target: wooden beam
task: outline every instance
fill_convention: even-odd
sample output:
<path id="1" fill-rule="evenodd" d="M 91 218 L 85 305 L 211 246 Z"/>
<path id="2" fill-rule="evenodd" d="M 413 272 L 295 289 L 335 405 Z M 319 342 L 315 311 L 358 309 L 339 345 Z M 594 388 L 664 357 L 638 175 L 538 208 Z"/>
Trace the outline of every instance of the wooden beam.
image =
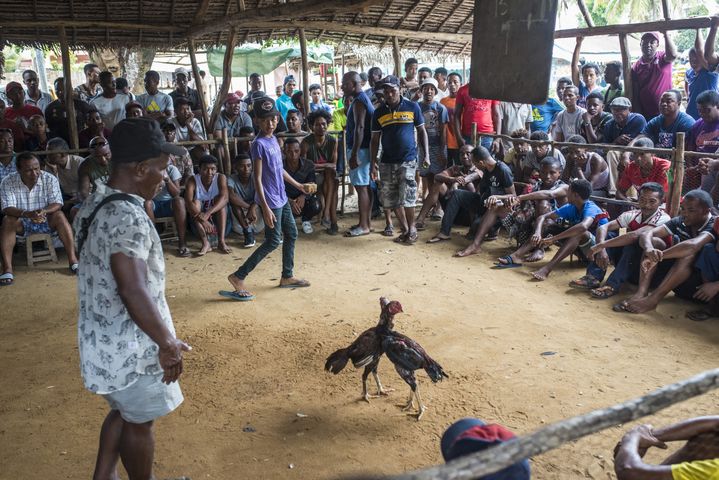
<path id="1" fill-rule="evenodd" d="M 579 36 L 591 36 L 614 35 L 636 33 L 641 33 L 649 31 L 677 30 L 681 30 L 685 29 L 694 30 L 701 28 L 709 28 L 712 20 L 708 17 L 694 17 L 692 18 L 655 21 L 651 22 L 617 25 L 597 26 L 590 28 L 580 28 L 560 30 L 555 32 L 554 38 L 573 38 Z"/>
<path id="2" fill-rule="evenodd" d="M 163 24 L 148 24 L 106 21 L 60 20 L 31 21 L 19 20 L 2 20 L 2 26 L 4 29 L 29 28 L 58 28 L 60 27 L 86 29 L 106 28 L 116 30 L 149 30 L 167 32 L 181 32 L 187 29 L 180 27 Z M 109 18 L 110 14 L 109 9 L 107 13 Z"/>
<path id="3" fill-rule="evenodd" d="M 71 65 L 68 45 L 65 27 L 59 27 L 59 34 L 63 69 L 65 106 L 67 117 L 70 146 L 73 150 L 79 148 L 78 130 L 77 125 L 73 94 Z"/>
<path id="4" fill-rule="evenodd" d="M 212 115 L 210 119 L 210 127 L 212 129 L 219 115 L 226 96 L 230 87 L 232 75 L 231 68 L 234 50 L 237 38 L 237 31 L 235 28 L 231 28 L 228 34 L 226 45 L 226 49 L 223 61 L 223 71 L 222 82 L 217 92 L 214 104 L 212 110 Z"/>
<path id="5" fill-rule="evenodd" d="M 464 2 L 462 1 L 457 1 L 455 5 L 452 9 L 449 14 L 440 24 L 436 30 L 440 30 L 445 25 L 448 20 L 454 18 L 455 15 L 459 8 L 461 8 Z M 471 8 L 472 12 L 474 7 Z"/>
<path id="6" fill-rule="evenodd" d="M 231 26 L 253 28 L 258 20 L 272 20 L 278 28 L 285 24 L 284 20 L 300 17 L 304 15 L 319 15 L 325 13 L 337 13 L 347 11 L 355 12 L 359 9 L 379 4 L 385 0 L 337 0 L 330 2 L 323 0 L 303 0 L 303 1 L 251 9 L 227 17 L 221 20 L 203 24 L 190 29 L 189 35 L 195 37 L 225 29 Z"/>
<path id="7" fill-rule="evenodd" d="M 202 0 L 199 5 L 192 23 L 196 25 L 201 24 L 208 11 L 210 0 Z"/>
<path id="8" fill-rule="evenodd" d="M 623 85 L 623 93 L 625 97 L 629 98 L 631 102 L 634 102 L 633 96 L 631 72 L 631 59 L 628 46 L 627 34 L 619 34 L 620 49 L 622 62 L 622 67 L 624 80 Z"/>
<path id="9" fill-rule="evenodd" d="M 393 45 L 393 51 L 394 71 L 394 75 L 398 77 L 402 76 L 401 60 L 401 56 L 398 38 L 395 35 L 392 39 Z"/>
<path id="10" fill-rule="evenodd" d="M 578 6 L 586 22 L 588 27 L 594 27 L 594 23 L 590 13 L 587 8 L 585 3 L 584 0 L 577 0 Z"/>
<path id="11" fill-rule="evenodd" d="M 225 7 L 225 14 L 223 18 L 227 18 L 229 16 L 230 8 L 232 0 L 226 0 Z M 222 29 L 218 29 L 215 44 L 219 45 L 221 41 L 221 38 L 223 31 Z"/>
<path id="12" fill-rule="evenodd" d="M 439 4 L 445 1 L 446 0 L 435 0 L 435 1 L 432 5 L 422 17 L 418 23 L 417 25 L 419 29 L 423 29 L 423 25 L 429 16 Z"/>
<path id="13" fill-rule="evenodd" d="M 211 125 L 203 92 L 202 79 L 199 72 L 199 68 L 196 57 L 195 39 L 190 38 L 188 41 L 188 47 L 192 71 L 195 85 L 198 95 L 203 118 L 203 122 L 205 125 L 205 131 L 207 135 L 209 139 L 209 134 L 213 131 L 214 125 Z"/>
<path id="14" fill-rule="evenodd" d="M 389 0 L 385 6 L 385 7 L 382 13 L 378 18 L 375 24 L 375 27 L 379 27 L 382 21 L 391 7 L 393 2 L 393 0 Z M 352 24 L 356 24 L 359 13 L 355 18 Z"/>
<path id="15" fill-rule="evenodd" d="M 299 37 L 301 53 L 302 82 L 303 100 L 304 102 L 305 116 L 309 115 L 310 111 L 309 104 L 309 68 L 305 30 L 302 28 L 299 29 Z"/>
<path id="16" fill-rule="evenodd" d="M 668 0 L 662 0 L 662 5 L 663 15 L 665 20 L 670 20 L 671 16 L 670 15 L 670 10 L 668 2 Z"/>

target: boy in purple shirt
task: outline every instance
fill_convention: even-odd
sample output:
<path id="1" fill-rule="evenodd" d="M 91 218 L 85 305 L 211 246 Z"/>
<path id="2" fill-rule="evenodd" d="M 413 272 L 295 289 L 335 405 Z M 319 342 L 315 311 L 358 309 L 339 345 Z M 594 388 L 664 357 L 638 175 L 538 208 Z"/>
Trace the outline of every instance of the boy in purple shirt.
<path id="1" fill-rule="evenodd" d="M 697 97 L 697 105 L 700 117 L 691 129 L 687 142 L 687 150 L 704 153 L 715 153 L 719 147 L 719 93 L 713 90 L 707 90 Z M 685 192 L 699 187 L 710 192 L 715 181 L 716 171 L 712 171 L 707 174 L 699 158 L 695 157 L 687 157 L 683 188 Z"/>
<path id="2" fill-rule="evenodd" d="M 266 256 L 282 244 L 282 273 L 279 288 L 289 288 L 308 287 L 310 282 L 293 277 L 294 255 L 294 247 L 297 236 L 297 229 L 285 189 L 285 182 L 299 190 L 309 194 L 303 185 L 294 180 L 283 168 L 282 155 L 277 138 L 272 134 L 277 126 L 279 112 L 275 107 L 275 102 L 268 97 L 262 97 L 253 102 L 253 113 L 259 127 L 260 132 L 252 144 L 250 153 L 253 163 L 253 173 L 256 191 L 255 196 L 256 204 L 260 207 L 266 227 L 264 241 L 235 273 L 231 274 L 228 279 L 235 291 L 220 291 L 219 295 L 239 301 L 248 301 L 254 299 L 254 295 L 245 288 L 245 279 L 250 273 Z"/>
<path id="3" fill-rule="evenodd" d="M 643 54 L 632 67 L 632 82 L 633 96 L 632 101 L 635 111 L 643 115 L 647 120 L 659 115 L 659 99 L 664 92 L 672 88 L 672 63 L 677 57 L 676 49 L 668 34 L 664 32 L 666 52 L 657 51 L 660 39 L 658 32 L 648 32 L 642 35 L 640 46 Z"/>

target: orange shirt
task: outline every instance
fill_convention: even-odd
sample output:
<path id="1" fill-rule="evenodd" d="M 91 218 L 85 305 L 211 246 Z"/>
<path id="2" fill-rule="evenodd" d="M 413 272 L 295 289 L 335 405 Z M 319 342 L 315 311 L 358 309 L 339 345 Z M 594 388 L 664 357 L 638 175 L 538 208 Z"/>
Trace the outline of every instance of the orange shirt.
<path id="1" fill-rule="evenodd" d="M 449 96 L 441 98 L 440 103 L 447 108 L 449 116 L 449 120 L 446 126 L 446 141 L 448 149 L 459 149 L 458 143 L 456 137 L 454 133 L 454 113 L 456 101 L 456 97 L 454 98 Z"/>

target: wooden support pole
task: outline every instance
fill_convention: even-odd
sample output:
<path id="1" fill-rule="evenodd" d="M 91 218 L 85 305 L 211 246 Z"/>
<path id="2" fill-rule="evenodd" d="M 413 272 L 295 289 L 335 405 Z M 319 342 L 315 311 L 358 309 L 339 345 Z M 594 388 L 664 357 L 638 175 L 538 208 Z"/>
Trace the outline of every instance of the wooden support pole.
<path id="1" fill-rule="evenodd" d="M 65 107 L 67 117 L 70 148 L 75 149 L 79 148 L 78 130 L 76 116 L 73 93 L 72 78 L 69 50 L 65 26 L 59 26 L 59 33 L 63 68 L 64 84 Z"/>
<path id="2" fill-rule="evenodd" d="M 303 84 L 302 86 L 305 115 L 309 115 L 310 111 L 309 104 L 309 67 L 307 49 L 305 32 L 302 27 L 299 31 L 299 36 L 301 52 L 301 57 L 302 79 Z"/>
<path id="3" fill-rule="evenodd" d="M 563 420 L 540 429 L 528 435 L 516 438 L 481 451 L 463 456 L 443 465 L 404 474 L 394 478 L 398 480 L 465 480 L 484 477 L 498 471 L 523 459 L 538 455 L 585 436 L 653 414 L 675 404 L 719 388 L 719 369 L 704 372 L 689 379 L 663 387 L 642 397 L 637 398 L 603 409 L 595 410 L 586 414 Z"/>
<path id="4" fill-rule="evenodd" d="M 665 20 L 669 20 L 671 19 L 670 14 L 670 10 L 668 2 L 668 0 L 662 0 L 662 4 L 663 16 Z"/>
<path id="5" fill-rule="evenodd" d="M 402 77 L 401 58 L 401 54 L 399 46 L 399 42 L 397 36 L 393 36 L 392 38 L 394 69 L 394 75 L 398 77 Z"/>
<path id="6" fill-rule="evenodd" d="M 478 128 L 477 123 L 472 123 L 471 134 L 471 138 L 473 148 L 478 146 Z"/>
<path id="7" fill-rule="evenodd" d="M 210 124 L 210 119 L 207 108 L 206 101 L 203 91 L 204 86 L 203 85 L 204 81 L 201 77 L 196 57 L 196 50 L 194 38 L 188 38 L 188 47 L 191 64 L 193 78 L 195 79 L 195 87 L 197 91 L 202 113 L 202 118 L 207 136 L 213 131 L 213 125 Z"/>
<path id="8" fill-rule="evenodd" d="M 216 94 L 216 97 L 214 105 L 212 109 L 212 115 L 209 124 L 213 127 L 221 111 L 221 108 L 224 102 L 230 87 L 232 76 L 232 69 L 231 69 L 234 50 L 237 38 L 237 30 L 233 28 L 229 31 L 223 63 L 223 73 L 222 82 Z"/>
<path id="9" fill-rule="evenodd" d="M 680 202 L 681 200 L 685 166 L 685 158 L 684 154 L 685 146 L 685 132 L 678 132 L 676 136 L 676 147 L 672 159 L 672 185 L 670 191 L 670 199 L 669 201 L 670 207 L 669 215 L 673 217 L 678 215 Z"/>
<path id="10" fill-rule="evenodd" d="M 623 85 L 623 95 L 628 98 L 633 103 L 637 100 L 633 98 L 631 71 L 631 59 L 628 46 L 627 34 L 620 34 L 619 38 L 623 73 L 624 80 Z"/>
<path id="11" fill-rule="evenodd" d="M 222 136 L 222 146 L 224 153 L 224 158 L 221 167 L 221 173 L 230 174 L 231 170 L 231 155 L 229 147 L 229 140 L 227 128 L 223 128 L 221 136 Z"/>
<path id="12" fill-rule="evenodd" d="M 578 6 L 586 22 L 588 27 L 592 28 L 594 27 L 594 23 L 592 19 L 591 15 L 586 6 L 584 0 L 577 0 Z"/>

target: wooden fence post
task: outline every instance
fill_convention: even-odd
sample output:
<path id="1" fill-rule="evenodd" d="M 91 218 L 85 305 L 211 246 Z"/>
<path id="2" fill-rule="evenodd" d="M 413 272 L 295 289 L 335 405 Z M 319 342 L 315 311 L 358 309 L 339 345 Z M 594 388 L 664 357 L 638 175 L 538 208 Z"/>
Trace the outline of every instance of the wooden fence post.
<path id="1" fill-rule="evenodd" d="M 310 112 L 309 85 L 309 68 L 307 48 L 305 32 L 303 28 L 299 28 L 299 35 L 301 54 L 302 76 L 302 86 L 305 114 L 306 117 Z"/>
<path id="2" fill-rule="evenodd" d="M 676 146 L 672 158 L 672 176 L 673 180 L 671 188 L 670 203 L 669 213 L 671 217 L 677 216 L 679 211 L 679 207 L 681 199 L 683 182 L 684 178 L 685 162 L 684 154 L 685 150 L 685 132 L 678 132 L 676 136 Z"/>
<path id="3" fill-rule="evenodd" d="M 394 75 L 398 77 L 402 76 L 401 54 L 398 39 L 395 35 L 392 39 L 393 45 L 393 51 L 394 71 Z"/>
<path id="4" fill-rule="evenodd" d="M 204 80 L 200 77 L 199 69 L 196 57 L 196 50 L 194 38 L 190 38 L 188 41 L 188 49 L 191 62 L 191 66 L 196 90 L 197 90 L 206 134 L 208 138 L 213 130 L 213 126 L 209 124 L 210 122 L 210 118 L 208 114 L 207 106 L 203 92 L 203 86 Z"/>
<path id="5" fill-rule="evenodd" d="M 65 104 L 68 126 L 69 141 L 71 149 L 78 149 L 79 145 L 78 130 L 77 125 L 72 83 L 69 50 L 65 27 L 60 25 L 59 33 L 61 48 L 62 61 L 64 81 L 64 88 Z"/>

